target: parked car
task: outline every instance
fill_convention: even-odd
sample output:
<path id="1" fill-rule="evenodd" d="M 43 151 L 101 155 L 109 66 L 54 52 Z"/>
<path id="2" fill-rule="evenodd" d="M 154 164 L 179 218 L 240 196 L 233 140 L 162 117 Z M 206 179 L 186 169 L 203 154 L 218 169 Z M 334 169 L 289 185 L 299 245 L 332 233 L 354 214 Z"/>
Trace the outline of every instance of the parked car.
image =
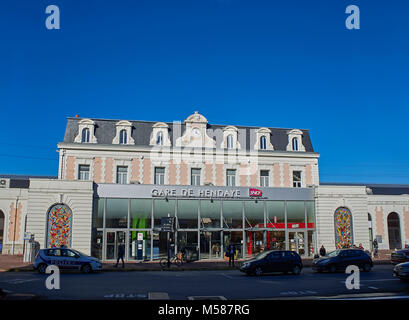
<path id="1" fill-rule="evenodd" d="M 407 263 L 402 263 L 398 264 L 394 267 L 393 274 L 394 276 L 399 278 L 402 280 L 409 280 L 409 262 L 405 262 Z"/>
<path id="2" fill-rule="evenodd" d="M 296 252 L 283 250 L 274 250 L 270 251 L 265 251 L 259 254 L 252 259 L 243 262 L 240 266 L 240 271 L 245 273 L 248 275 L 260 275 L 264 273 L 279 272 L 285 272 L 283 273 L 291 272 L 296 275 L 300 274 L 303 267 L 302 261 L 300 256 Z"/>
<path id="3" fill-rule="evenodd" d="M 34 269 L 38 270 L 39 273 L 45 273 L 46 269 L 49 265 L 55 265 L 64 270 L 79 270 L 85 273 L 89 273 L 93 271 L 98 271 L 102 269 L 102 264 L 100 260 L 96 258 L 89 256 L 78 251 L 73 249 L 63 248 L 50 248 L 48 249 L 41 249 L 36 257 L 34 264 Z"/>
<path id="4" fill-rule="evenodd" d="M 327 271 L 333 273 L 337 271 L 344 271 L 350 265 L 356 265 L 365 272 L 369 272 L 373 266 L 373 262 L 371 258 L 367 253 L 360 249 L 340 249 L 331 252 L 327 255 L 314 260 L 312 267 L 313 271 L 318 272 L 322 272 Z"/>
<path id="5" fill-rule="evenodd" d="M 404 262 L 409 262 L 409 249 L 401 249 L 403 250 L 398 250 L 391 253 L 391 263 L 394 264 L 398 264 Z"/>

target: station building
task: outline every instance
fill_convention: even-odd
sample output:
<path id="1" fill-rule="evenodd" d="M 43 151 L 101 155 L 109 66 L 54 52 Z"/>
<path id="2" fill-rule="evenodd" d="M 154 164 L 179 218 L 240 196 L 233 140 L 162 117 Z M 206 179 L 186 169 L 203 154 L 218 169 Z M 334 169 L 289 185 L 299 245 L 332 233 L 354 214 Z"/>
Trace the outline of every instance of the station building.
<path id="1" fill-rule="evenodd" d="M 174 217 L 174 231 L 171 235 L 177 251 L 183 247 L 196 254 L 198 259 L 223 259 L 223 253 L 228 244 L 233 243 L 237 250 L 237 258 L 247 258 L 266 250 L 282 248 L 297 251 L 302 257 L 312 257 L 323 244 L 327 250 L 362 244 L 365 249 L 371 250 L 372 240 L 377 238 L 380 250 L 392 250 L 409 244 L 409 185 L 381 185 L 320 183 L 318 165 L 319 155 L 313 148 L 308 130 L 209 124 L 204 116 L 196 112 L 181 122 L 162 122 L 68 118 L 64 139 L 59 145 L 59 168 L 57 177 L 0 176 L 0 240 L 3 254 L 22 254 L 27 236 L 32 234 L 41 248 L 65 245 L 107 261 L 115 259 L 118 243 L 125 243 L 127 260 L 137 260 L 137 239 L 143 240 L 143 260 L 154 260 L 166 255 L 167 233 L 161 230 L 161 217 Z"/>

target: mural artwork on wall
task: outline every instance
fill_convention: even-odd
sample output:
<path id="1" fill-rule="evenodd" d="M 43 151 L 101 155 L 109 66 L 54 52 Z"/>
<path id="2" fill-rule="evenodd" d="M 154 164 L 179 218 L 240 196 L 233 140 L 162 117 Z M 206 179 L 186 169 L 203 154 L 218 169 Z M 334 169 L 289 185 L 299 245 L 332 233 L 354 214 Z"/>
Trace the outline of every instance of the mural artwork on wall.
<path id="1" fill-rule="evenodd" d="M 72 215 L 71 210 L 66 205 L 62 204 L 57 204 L 52 207 L 49 211 L 48 218 L 48 228 L 47 247 L 62 247 L 60 246 L 71 247 L 71 237 Z"/>
<path id="2" fill-rule="evenodd" d="M 344 207 L 339 207 L 335 212 L 335 240 L 336 248 L 338 249 L 346 247 L 350 247 L 353 245 L 352 220 L 352 216 L 350 210 Z"/>

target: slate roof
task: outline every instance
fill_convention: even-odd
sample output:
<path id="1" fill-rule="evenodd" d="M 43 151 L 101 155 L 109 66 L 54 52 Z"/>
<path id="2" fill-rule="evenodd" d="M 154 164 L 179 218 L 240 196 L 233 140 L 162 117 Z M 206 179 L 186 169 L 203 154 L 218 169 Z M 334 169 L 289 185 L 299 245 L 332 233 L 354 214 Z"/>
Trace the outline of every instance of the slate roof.
<path id="1" fill-rule="evenodd" d="M 121 120 L 95 119 L 90 118 L 95 122 L 95 134 L 98 144 L 102 144 L 111 145 L 116 133 L 116 123 Z M 159 121 L 128 121 L 132 123 L 132 136 L 136 146 L 149 146 L 149 142 L 153 131 L 152 126 Z M 256 130 L 263 127 L 235 126 L 238 130 L 238 141 L 243 149 L 245 145 L 247 150 L 252 150 L 256 140 Z M 285 151 L 288 143 L 288 137 L 287 132 L 293 129 L 277 128 L 268 127 L 271 130 L 270 141 L 273 146 L 275 151 Z M 68 118 L 64 139 L 64 143 L 74 143 L 74 139 L 78 134 L 78 122 L 85 118 L 72 118 Z M 216 146 L 220 147 L 223 137 L 223 129 L 229 125 L 217 125 L 207 124 L 207 132 L 209 136 L 216 139 Z M 302 142 L 307 152 L 314 152 L 310 137 L 308 130 L 301 130 L 303 133 L 302 138 Z M 165 122 L 169 127 L 169 137 L 173 146 L 173 137 L 175 133 L 174 128 L 174 123 L 170 122 Z M 186 126 L 181 121 L 181 134 L 184 134 Z"/>
<path id="2" fill-rule="evenodd" d="M 407 184 L 384 184 L 362 183 L 336 183 L 324 182 L 320 182 L 320 185 L 324 185 L 347 186 L 366 186 L 366 187 L 371 189 L 373 195 L 399 195 L 408 194 L 409 196 L 409 185 Z"/>

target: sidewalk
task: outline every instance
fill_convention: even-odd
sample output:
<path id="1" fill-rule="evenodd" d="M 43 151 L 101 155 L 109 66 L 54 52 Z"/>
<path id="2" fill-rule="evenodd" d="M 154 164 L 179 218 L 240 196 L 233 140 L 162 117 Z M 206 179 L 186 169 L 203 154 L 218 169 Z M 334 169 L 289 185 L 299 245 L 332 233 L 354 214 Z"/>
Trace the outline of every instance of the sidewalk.
<path id="1" fill-rule="evenodd" d="M 23 262 L 23 256 L 21 255 L 4 255 L 0 254 L 0 272 L 8 271 L 10 269 L 23 268 L 31 265 L 31 263 L 27 263 Z"/>
<path id="2" fill-rule="evenodd" d="M 228 265 L 228 261 L 224 260 L 202 260 L 188 263 L 184 263 L 180 266 L 173 265 L 168 269 L 164 269 L 171 271 L 191 271 L 228 270 L 234 269 Z M 107 272 L 114 271 L 162 271 L 158 261 L 130 262 L 125 262 L 125 268 L 122 268 L 122 264 L 119 264 L 118 268 L 115 268 L 115 263 L 104 261 L 103 264 L 102 270 Z M 23 263 L 23 256 L 18 256 L 0 255 L 0 271 L 11 271 L 16 272 L 33 271 L 32 263 Z M 374 259 L 374 264 L 390 264 L 390 259 Z M 312 259 L 303 259 L 303 263 L 304 267 L 311 267 L 312 263 Z M 235 261 L 235 269 L 238 269 L 240 262 L 245 261 L 242 259 Z"/>

